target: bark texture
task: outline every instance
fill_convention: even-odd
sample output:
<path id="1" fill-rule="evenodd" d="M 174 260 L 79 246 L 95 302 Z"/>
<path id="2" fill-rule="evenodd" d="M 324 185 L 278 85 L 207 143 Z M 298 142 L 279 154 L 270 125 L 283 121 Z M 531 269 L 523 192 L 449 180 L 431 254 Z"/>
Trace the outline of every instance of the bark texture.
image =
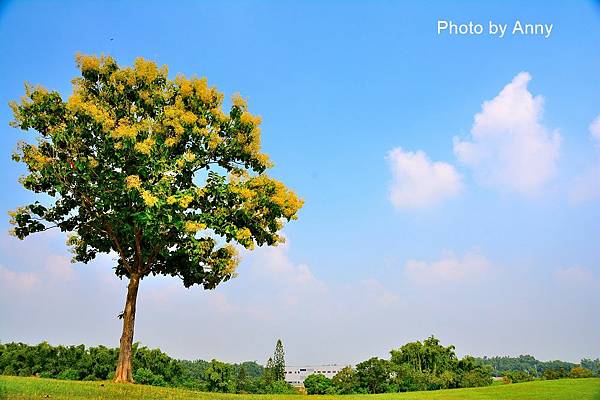
<path id="1" fill-rule="evenodd" d="M 123 329 L 120 344 L 119 354 L 114 381 L 117 382 L 130 383 L 134 382 L 133 377 L 131 361 L 135 319 L 136 304 L 140 278 L 139 274 L 132 274 L 129 281 L 125 307 L 123 314 Z"/>

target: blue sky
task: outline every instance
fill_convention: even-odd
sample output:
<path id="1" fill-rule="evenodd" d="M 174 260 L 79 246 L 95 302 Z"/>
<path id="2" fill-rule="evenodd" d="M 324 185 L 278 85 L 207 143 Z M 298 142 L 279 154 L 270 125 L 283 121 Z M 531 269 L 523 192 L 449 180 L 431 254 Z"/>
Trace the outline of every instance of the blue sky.
<path id="1" fill-rule="evenodd" d="M 600 7 L 594 2 L 397 2 L 293 2 L 289 1 L 185 2 L 167 5 L 156 2 L 3 2 L 0 8 L 0 131 L 0 178 L 5 185 L 0 210 L 9 211 L 33 198 L 16 183 L 22 169 L 9 158 L 22 133 L 7 126 L 11 118 L 7 102 L 23 95 L 23 81 L 38 83 L 69 96 L 76 52 L 113 55 L 122 66 L 141 56 L 169 65 L 170 73 L 204 76 L 228 96 L 236 92 L 248 97 L 251 111 L 263 117 L 263 147 L 277 165 L 272 172 L 306 199 L 299 219 L 286 227 L 287 246 L 247 254 L 235 279 L 211 293 L 180 288 L 176 281 L 151 279 L 142 286 L 135 338 L 179 357 L 264 360 L 279 336 L 284 340 L 289 362 L 354 362 L 433 333 L 462 353 L 482 355 L 530 353 L 542 359 L 600 357 L 600 321 L 597 317 L 600 283 L 600 132 L 594 122 L 600 114 Z M 116 345 L 121 330 L 115 316 L 122 307 L 124 283 L 111 276 L 111 255 L 86 266 L 68 264 L 63 236 L 50 234 L 20 242 L 6 235 L 0 236 L 0 284 L 6 288 L 0 295 L 0 340 L 42 341 Z M 551 37 L 437 35 L 437 19 L 483 23 L 553 23 Z M 10 228 L 6 216 L 0 223 L 4 232 Z"/>

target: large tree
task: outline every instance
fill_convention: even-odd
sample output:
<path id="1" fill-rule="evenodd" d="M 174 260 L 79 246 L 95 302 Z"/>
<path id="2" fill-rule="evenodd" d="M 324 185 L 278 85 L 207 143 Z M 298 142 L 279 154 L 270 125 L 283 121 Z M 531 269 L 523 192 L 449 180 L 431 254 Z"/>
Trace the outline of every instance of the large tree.
<path id="1" fill-rule="evenodd" d="M 74 261 L 88 263 L 99 253 L 115 253 L 119 259 L 114 268 L 116 275 L 129 279 L 125 305 L 122 315 L 123 327 L 115 381 L 132 382 L 131 358 L 138 287 L 143 278 L 150 275 L 168 275 L 181 278 L 185 287 L 200 285 L 205 289 L 211 289 L 234 276 L 238 260 L 234 242 L 250 250 L 256 245 L 274 245 L 283 240 L 278 233 L 286 220 L 294 219 L 303 202 L 282 183 L 264 174 L 271 164 L 267 155 L 261 152 L 259 118 L 248 111 L 246 101 L 238 95 L 233 96 L 229 112 L 223 112 L 223 95 L 203 78 L 168 77 L 167 68 L 141 58 L 136 59 L 133 67 L 119 67 L 113 58 L 79 55 L 75 58 L 82 75 L 73 79 L 73 92 L 66 102 L 58 92 L 27 85 L 25 95 L 20 102 L 11 104 L 14 112 L 13 127 L 39 132 L 36 143 L 20 142 L 13 158 L 26 164 L 29 173 L 19 179 L 24 187 L 34 192 L 50 195 L 12 212 L 13 232 L 20 240 L 33 233 L 55 228 L 69 233 L 68 244 L 73 247 Z"/>

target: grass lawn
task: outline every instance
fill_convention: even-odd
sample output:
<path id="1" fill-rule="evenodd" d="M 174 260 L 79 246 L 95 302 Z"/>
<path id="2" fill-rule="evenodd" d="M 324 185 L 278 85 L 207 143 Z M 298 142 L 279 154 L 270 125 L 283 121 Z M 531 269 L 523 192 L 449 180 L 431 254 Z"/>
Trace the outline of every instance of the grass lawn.
<path id="1" fill-rule="evenodd" d="M 349 400 L 370 398 L 375 400 L 443 400 L 477 400 L 481 399 L 508 400 L 600 400 L 600 378 L 578 379 L 565 379 L 549 381 L 540 381 L 506 385 L 495 385 L 483 388 L 461 389 L 393 394 L 332 396 L 270 395 L 238 395 L 195 392 L 181 389 L 163 388 L 139 385 L 116 384 L 108 382 L 88 382 L 66 381 L 47 379 L 0 376 L 0 399 L 5 400 L 38 399 L 46 398 L 59 400 L 74 399 L 107 399 L 147 400 L 160 399 L 185 400 L 189 399 L 242 400 L 256 399 L 261 400 L 296 400 L 300 398 L 307 398 L 325 400 L 340 399 Z"/>

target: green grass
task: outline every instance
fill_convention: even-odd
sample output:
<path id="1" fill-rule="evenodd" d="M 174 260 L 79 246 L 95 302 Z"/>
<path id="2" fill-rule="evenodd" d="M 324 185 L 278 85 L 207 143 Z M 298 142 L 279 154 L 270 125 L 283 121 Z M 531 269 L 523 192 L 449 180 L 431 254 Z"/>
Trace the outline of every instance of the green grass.
<path id="1" fill-rule="evenodd" d="M 363 399 L 382 400 L 473 400 L 548 400 L 600 400 L 600 378 L 578 379 L 567 379 L 548 381 L 540 381 L 506 385 L 495 385 L 483 388 L 461 389 L 393 394 L 334 396 L 256 395 L 241 395 L 202 393 L 180 389 L 162 388 L 140 385 L 115 384 L 108 382 L 83 382 L 54 380 L 50 379 L 0 376 L 0 399 L 5 400 L 39 399 L 46 398 L 57 400 L 75 400 L 92 399 L 163 400 L 209 400 L 296 400 L 308 398 L 322 400 L 342 399 L 347 400 Z"/>

